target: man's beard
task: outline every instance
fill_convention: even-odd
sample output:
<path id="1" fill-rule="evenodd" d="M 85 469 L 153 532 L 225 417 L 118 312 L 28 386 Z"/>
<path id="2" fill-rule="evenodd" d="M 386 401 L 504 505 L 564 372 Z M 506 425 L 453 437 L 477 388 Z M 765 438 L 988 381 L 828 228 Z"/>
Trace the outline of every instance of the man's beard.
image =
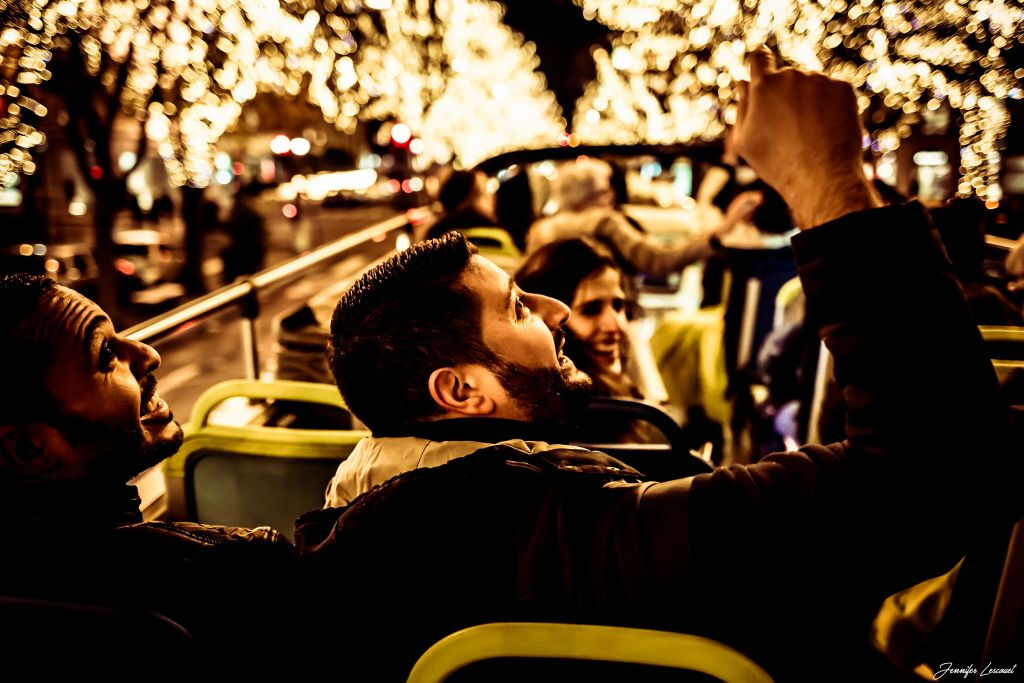
<path id="1" fill-rule="evenodd" d="M 126 430 L 63 413 L 54 419 L 54 425 L 62 432 L 69 444 L 84 460 L 88 480 L 112 483 L 126 482 L 174 454 L 181 445 L 184 436 L 179 429 L 173 438 L 145 444 L 141 426 L 136 424 Z"/>
<path id="2" fill-rule="evenodd" d="M 511 398 L 526 411 L 528 420 L 532 422 L 549 423 L 562 423 L 585 408 L 591 395 L 592 387 L 591 378 L 570 363 L 557 370 L 553 368 L 525 368 L 498 359 L 491 368 Z"/>

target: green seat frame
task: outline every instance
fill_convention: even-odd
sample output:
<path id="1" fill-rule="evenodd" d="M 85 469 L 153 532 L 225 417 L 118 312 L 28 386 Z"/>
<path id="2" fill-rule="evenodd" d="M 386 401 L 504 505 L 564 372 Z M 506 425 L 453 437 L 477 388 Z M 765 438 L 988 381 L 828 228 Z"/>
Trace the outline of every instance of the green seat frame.
<path id="1" fill-rule="evenodd" d="M 505 257 L 513 259 L 520 259 L 522 255 L 511 236 L 505 229 L 494 227 L 475 227 L 461 230 L 466 239 L 478 247 L 482 255 Z"/>
<path id="2" fill-rule="evenodd" d="M 984 341 L 990 344 L 995 348 L 992 363 L 1000 382 L 1004 382 L 1015 372 L 1024 372 L 1024 328 L 1012 326 L 979 326 L 979 330 Z M 1004 350 L 1012 346 L 1014 351 L 1013 358 L 999 358 L 999 348 Z"/>
<path id="3" fill-rule="evenodd" d="M 210 412 L 225 400 L 236 397 L 249 399 L 306 402 L 347 409 L 336 387 L 325 384 L 278 380 L 274 381 L 231 380 L 217 384 L 202 394 L 195 405 L 189 423 L 184 426 L 185 440 L 177 454 L 165 462 L 165 474 L 170 478 L 184 478 L 185 514 L 189 521 L 244 526 L 269 525 L 290 536 L 295 517 L 302 512 L 322 506 L 327 483 L 337 466 L 369 432 L 361 430 L 320 430 L 257 426 L 208 425 Z M 222 488 L 223 500 L 198 500 L 197 485 L 209 484 Z M 239 507 L 221 505 L 233 498 Z M 208 479 L 210 471 L 217 473 L 213 482 Z"/>
<path id="4" fill-rule="evenodd" d="M 472 663 L 501 658 L 562 659 L 658 666 L 704 673 L 729 683 L 773 683 L 768 674 L 750 659 L 722 643 L 698 636 L 645 629 L 573 624 L 508 622 L 485 624 L 464 629 L 446 637 L 429 648 L 418 660 L 407 679 L 408 683 L 439 683 Z"/>

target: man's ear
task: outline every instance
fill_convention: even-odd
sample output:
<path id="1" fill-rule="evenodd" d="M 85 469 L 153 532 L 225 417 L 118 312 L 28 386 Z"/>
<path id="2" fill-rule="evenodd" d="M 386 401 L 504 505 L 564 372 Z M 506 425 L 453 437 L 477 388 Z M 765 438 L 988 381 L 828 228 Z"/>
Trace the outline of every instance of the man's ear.
<path id="1" fill-rule="evenodd" d="M 447 412 L 465 416 L 490 416 L 496 411 L 496 402 L 485 389 L 486 382 L 482 372 L 483 368 L 475 365 L 462 365 L 455 367 L 446 367 L 435 370 L 428 379 L 429 393 L 437 405 Z"/>
<path id="2" fill-rule="evenodd" d="M 51 478 L 60 468 L 63 460 L 60 456 L 62 451 L 68 450 L 67 442 L 55 428 L 39 422 L 26 424 L 0 425 L 0 469 L 16 477 L 23 479 Z"/>

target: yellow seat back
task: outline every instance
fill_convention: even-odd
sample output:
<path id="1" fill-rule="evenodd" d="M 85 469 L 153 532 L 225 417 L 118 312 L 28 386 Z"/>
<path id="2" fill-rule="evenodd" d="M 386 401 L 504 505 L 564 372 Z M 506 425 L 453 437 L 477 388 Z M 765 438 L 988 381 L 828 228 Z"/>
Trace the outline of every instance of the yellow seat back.
<path id="1" fill-rule="evenodd" d="M 164 464 L 169 491 L 179 490 L 184 500 L 184 517 L 190 521 L 251 527 L 269 525 L 290 536 L 296 515 L 323 505 L 325 489 L 338 464 L 348 456 L 360 439 L 370 433 L 362 430 L 300 429 L 246 425 L 208 425 L 210 412 L 228 398 L 266 399 L 312 403 L 346 409 L 335 386 L 308 382 L 239 380 L 221 383 L 206 391 L 195 404 L 190 421 L 184 426 L 185 438 L 181 449 Z"/>
<path id="2" fill-rule="evenodd" d="M 492 623 L 467 628 L 446 637 L 427 650 L 418 660 L 407 679 L 409 683 L 440 683 L 457 671 L 473 663 L 497 658 L 526 658 L 582 660 L 656 666 L 700 672 L 716 677 L 727 683 L 772 683 L 766 672 L 745 656 L 725 645 L 703 637 L 669 632 L 633 628 L 551 623 Z"/>

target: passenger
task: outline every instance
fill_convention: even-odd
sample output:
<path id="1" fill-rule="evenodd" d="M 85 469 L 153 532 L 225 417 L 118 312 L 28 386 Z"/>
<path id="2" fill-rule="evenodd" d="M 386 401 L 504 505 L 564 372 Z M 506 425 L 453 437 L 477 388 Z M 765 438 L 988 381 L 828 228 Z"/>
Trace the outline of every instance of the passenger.
<path id="1" fill-rule="evenodd" d="M 122 609 L 131 614 L 152 610 L 177 621 L 205 646 L 237 644 L 251 637 L 273 635 L 280 614 L 273 596 L 293 560 L 293 548 L 270 528 L 243 529 L 182 523 L 142 523 L 138 490 L 125 482 L 174 453 L 182 442 L 182 432 L 166 402 L 158 396 L 155 375 L 161 359 L 153 348 L 118 334 L 101 308 L 77 293 L 39 276 L 9 275 L 0 277 L 0 353 L 6 360 L 0 397 L 0 524 L 6 548 L 0 567 L 0 594 L 25 598 L 87 603 Z M 83 646 L 101 636 L 82 628 L 66 646 Z M 108 642 L 104 651 L 127 657 Z"/>
<path id="2" fill-rule="evenodd" d="M 571 311 L 565 334 L 564 354 L 570 358 L 576 367 L 593 380 L 592 393 L 596 396 L 645 400 L 649 381 L 661 382 L 660 377 L 645 377 L 636 372 L 636 362 L 630 363 L 630 355 L 644 350 L 631 348 L 627 332 L 627 282 L 612 256 L 600 245 L 587 238 L 578 238 L 546 245 L 531 255 L 516 273 L 515 280 L 520 289 L 553 298 L 569 306 Z M 662 440 L 658 431 L 641 422 L 604 416 L 593 420 L 581 415 L 577 421 L 589 443 L 650 443 Z M 658 395 L 665 395 L 664 385 L 652 387 Z M 655 367 L 653 356 L 649 366 Z"/>
<path id="3" fill-rule="evenodd" d="M 486 188 L 486 176 L 478 171 L 453 171 L 443 185 L 439 193 L 439 200 L 444 210 L 443 216 L 429 229 L 428 238 L 436 238 L 450 231 L 478 227 L 495 227 L 495 198 Z"/>
<path id="4" fill-rule="evenodd" d="M 323 611 L 339 618 L 328 643 L 349 645 L 352 654 L 339 659 L 350 676 L 369 670 L 374 680 L 401 680 L 418 654 L 439 637 L 471 624 L 499 620 L 583 621 L 669 628 L 709 635 L 746 651 L 780 680 L 880 680 L 866 647 L 869 622 L 885 596 L 953 567 L 982 530 L 1004 529 L 1020 515 L 1020 459 L 1004 440 L 1006 411 L 975 323 L 921 205 L 882 207 L 861 170 L 861 129 L 851 86 L 817 74 L 774 70 L 770 55 L 755 52 L 737 123 L 737 151 L 785 198 L 805 232 L 793 240 L 811 316 L 834 357 L 836 373 L 849 403 L 846 441 L 768 456 L 759 463 L 658 484 L 602 453 L 541 446 L 526 441 L 539 422 L 556 420 L 586 383 L 560 349 L 569 308 L 552 298 L 524 292 L 456 235 L 417 245 L 364 275 L 340 300 L 332 322 L 329 363 L 351 410 L 373 430 L 352 488 L 330 501 L 349 507 L 310 512 L 298 521 L 297 542 L 312 580 L 322 581 Z"/>
<path id="5" fill-rule="evenodd" d="M 529 256 L 514 276 L 516 283 L 522 290 L 553 298 L 569 306 L 571 313 L 566 328 L 564 352 L 576 366 L 593 380 L 595 395 L 644 399 L 636 378 L 630 375 L 627 363 L 627 301 L 623 276 L 612 256 L 604 249 L 590 239 L 580 238 L 561 241 L 546 245 Z"/>
<path id="6" fill-rule="evenodd" d="M 722 222 L 686 243 L 675 246 L 667 246 L 652 239 L 637 229 L 627 216 L 615 208 L 615 193 L 611 186 L 611 168 L 603 161 L 589 159 L 561 166 L 554 190 L 560 208 L 558 213 L 538 220 L 531 227 L 526 239 L 527 253 L 532 253 L 546 244 L 582 236 L 591 236 L 606 244 L 614 251 L 619 262 L 629 271 L 660 277 L 680 271 L 686 266 L 712 255 L 720 246 L 719 239 L 751 215 L 761 201 L 757 193 L 744 193 L 730 206 Z"/>

